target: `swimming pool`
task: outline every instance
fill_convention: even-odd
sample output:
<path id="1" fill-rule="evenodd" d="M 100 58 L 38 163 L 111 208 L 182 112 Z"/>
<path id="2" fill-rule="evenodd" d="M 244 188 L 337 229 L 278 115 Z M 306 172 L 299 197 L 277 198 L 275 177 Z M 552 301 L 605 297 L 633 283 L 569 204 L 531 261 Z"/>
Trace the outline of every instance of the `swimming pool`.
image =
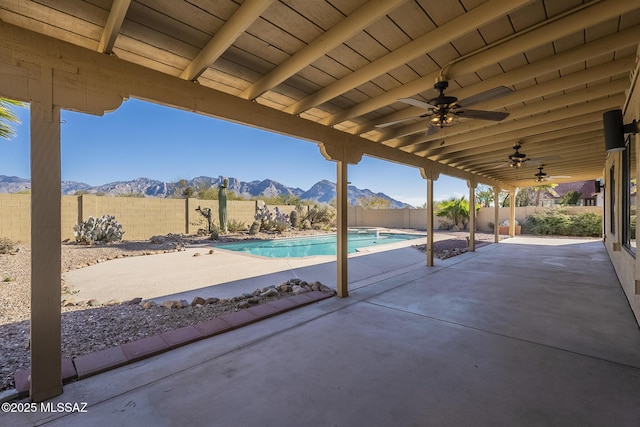
<path id="1" fill-rule="evenodd" d="M 251 254 L 265 257 L 278 258 L 293 258 L 320 255 L 337 255 L 337 235 L 332 235 L 321 236 L 254 241 L 250 241 L 219 245 L 218 248 Z M 424 237 L 424 235 L 380 232 L 364 233 L 350 233 L 348 237 L 348 252 L 352 253 L 361 248 L 399 242 Z"/>

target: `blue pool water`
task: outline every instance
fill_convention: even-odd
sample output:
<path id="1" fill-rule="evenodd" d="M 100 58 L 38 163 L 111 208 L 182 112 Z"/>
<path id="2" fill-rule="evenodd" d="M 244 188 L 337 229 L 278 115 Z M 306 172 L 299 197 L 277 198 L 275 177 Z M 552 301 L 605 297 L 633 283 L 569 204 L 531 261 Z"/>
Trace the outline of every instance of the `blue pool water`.
<path id="1" fill-rule="evenodd" d="M 265 257 L 278 258 L 290 258 L 320 255 L 337 255 L 337 235 L 326 235 L 312 237 L 254 241 L 250 241 L 219 245 L 218 248 L 241 252 Z M 423 235 L 391 233 L 348 233 L 348 252 L 353 253 L 360 248 L 377 245 L 399 242 L 424 237 Z"/>

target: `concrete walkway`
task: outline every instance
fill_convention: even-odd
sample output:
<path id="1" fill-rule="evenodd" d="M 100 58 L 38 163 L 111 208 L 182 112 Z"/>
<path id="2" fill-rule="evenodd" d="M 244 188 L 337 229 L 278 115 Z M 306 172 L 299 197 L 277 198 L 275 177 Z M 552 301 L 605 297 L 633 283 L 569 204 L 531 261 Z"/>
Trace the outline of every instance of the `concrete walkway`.
<path id="1" fill-rule="evenodd" d="M 51 402 L 88 403 L 85 413 L 2 414 L 1 419 L 5 425 L 98 426 L 128 425 L 303 426 L 640 426 L 640 332 L 601 241 L 516 238 L 441 262 L 434 269 L 410 264 L 376 277 L 367 277 L 354 285 L 349 299 L 332 298 L 66 386 L 65 393 Z M 406 255 L 406 250 L 384 252 L 386 262 Z M 357 270 L 358 264 L 350 260 L 350 267 Z"/>

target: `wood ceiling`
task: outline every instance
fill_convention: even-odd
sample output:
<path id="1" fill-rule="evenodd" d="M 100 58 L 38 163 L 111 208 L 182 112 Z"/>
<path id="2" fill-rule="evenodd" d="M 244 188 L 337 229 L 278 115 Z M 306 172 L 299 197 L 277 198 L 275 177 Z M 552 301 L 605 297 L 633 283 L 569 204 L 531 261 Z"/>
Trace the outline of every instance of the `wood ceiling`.
<path id="1" fill-rule="evenodd" d="M 412 157 L 431 160 L 447 166 L 441 172 L 459 176 L 477 175 L 479 180 L 517 186 L 531 186 L 539 163 L 549 175 L 572 176 L 568 181 L 601 177 L 606 155 L 603 142 L 602 112 L 624 106 L 636 60 L 640 31 L 640 2 L 627 0 L 584 1 L 580 0 L 236 0 L 52 0 L 30 1 L 0 0 L 0 21 L 125 61 L 209 88 L 385 146 L 403 154 L 395 161 Z M 446 94 L 464 99 L 502 85 L 513 92 L 475 105 L 473 109 L 508 112 L 510 116 L 499 122 L 465 118 L 428 136 L 428 118 L 415 118 L 427 111 L 397 100 L 408 97 L 425 102 L 437 95 L 432 86 L 438 78 L 450 81 Z M 530 161 L 520 168 L 508 167 L 507 160 L 517 142 Z M 396 121 L 400 123 L 385 127 L 375 126 Z"/>

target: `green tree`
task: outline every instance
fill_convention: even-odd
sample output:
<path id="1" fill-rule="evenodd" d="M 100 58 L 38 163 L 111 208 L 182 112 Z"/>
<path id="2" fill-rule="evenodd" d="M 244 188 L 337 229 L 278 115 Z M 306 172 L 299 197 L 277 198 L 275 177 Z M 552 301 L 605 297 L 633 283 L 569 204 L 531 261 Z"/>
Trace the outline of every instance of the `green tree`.
<path id="1" fill-rule="evenodd" d="M 561 206 L 562 205 L 576 205 L 581 196 L 581 193 L 577 191 L 573 190 L 568 192 L 564 195 L 560 201 Z"/>
<path id="2" fill-rule="evenodd" d="M 356 200 L 356 206 L 360 206 L 366 209 L 391 209 L 391 201 L 379 196 L 373 196 L 371 197 L 361 197 Z"/>
<path id="3" fill-rule="evenodd" d="M 203 182 L 198 184 L 197 193 L 197 198 L 203 200 L 218 200 L 218 193 L 217 189 L 211 186 L 207 186 L 207 184 Z"/>
<path id="4" fill-rule="evenodd" d="M 469 218 L 469 203 L 463 196 L 458 199 L 454 198 L 441 202 L 436 215 L 440 217 L 445 217 L 453 221 L 455 227 L 462 229 L 466 228 Z"/>
<path id="5" fill-rule="evenodd" d="M 11 137 L 15 136 L 15 132 L 11 124 L 19 124 L 20 122 L 18 118 L 12 110 L 12 107 L 26 107 L 25 103 L 4 98 L 0 98 L 0 138 L 6 139 L 10 139 Z"/>
<path id="6" fill-rule="evenodd" d="M 495 195 L 493 188 L 489 186 L 485 185 L 477 185 L 475 192 L 476 200 L 480 203 L 484 202 L 486 207 L 490 206 L 494 203 Z"/>
<path id="7" fill-rule="evenodd" d="M 272 197 L 262 196 L 252 197 L 251 200 L 260 200 L 264 202 L 268 205 L 285 205 L 296 206 L 301 204 L 301 199 L 297 196 L 289 194 L 279 194 L 276 196 L 270 196 Z"/>

